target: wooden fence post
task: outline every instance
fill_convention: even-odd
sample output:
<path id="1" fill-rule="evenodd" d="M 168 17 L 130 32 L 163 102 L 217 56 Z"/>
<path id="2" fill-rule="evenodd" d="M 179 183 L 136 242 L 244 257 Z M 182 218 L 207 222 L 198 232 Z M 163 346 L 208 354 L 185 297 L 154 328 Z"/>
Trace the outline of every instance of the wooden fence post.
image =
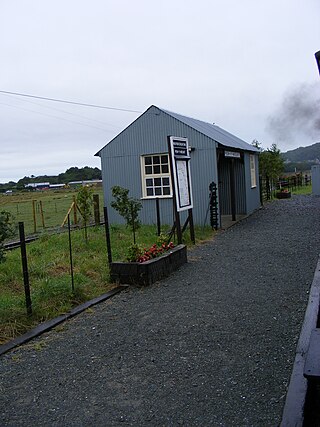
<path id="1" fill-rule="evenodd" d="M 74 194 L 73 196 L 73 209 L 74 225 L 78 224 L 77 223 L 77 209 L 76 198 Z"/>
<path id="2" fill-rule="evenodd" d="M 37 231 L 36 216 L 36 200 L 33 200 L 32 203 L 33 217 L 34 229 L 34 233 L 38 232 Z"/>
<path id="3" fill-rule="evenodd" d="M 45 229 L 45 226 L 44 215 L 42 202 L 40 199 L 40 210 L 42 222 L 43 229 Z"/>

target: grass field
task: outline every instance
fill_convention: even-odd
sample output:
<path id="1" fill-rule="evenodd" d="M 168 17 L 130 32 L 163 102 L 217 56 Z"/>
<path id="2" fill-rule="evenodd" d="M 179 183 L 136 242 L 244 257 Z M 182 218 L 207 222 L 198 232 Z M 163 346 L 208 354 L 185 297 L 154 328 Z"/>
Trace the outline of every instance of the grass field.
<path id="1" fill-rule="evenodd" d="M 73 200 L 76 195 L 76 191 L 64 190 L 56 192 L 50 192 L 24 193 L 10 196 L 0 195 L 0 210 L 4 209 L 14 214 L 15 222 L 24 221 L 27 235 L 34 233 L 32 201 L 36 199 L 36 222 L 37 230 L 40 234 L 40 239 L 27 245 L 28 264 L 33 314 L 27 317 L 26 311 L 20 249 L 16 249 L 8 252 L 6 261 L 0 265 L 0 344 L 22 334 L 39 323 L 65 313 L 75 306 L 106 292 L 115 286 L 110 282 L 104 226 L 92 227 L 88 229 L 89 241 L 85 242 L 83 230 L 72 231 L 72 251 L 74 271 L 74 293 L 72 289 L 71 282 L 69 248 L 68 233 L 54 234 L 47 233 L 49 229 L 60 227 Z M 118 225 L 111 225 L 111 239 L 113 260 L 125 260 L 127 251 L 132 243 L 132 234 L 126 227 Z M 145 247 L 149 247 L 157 241 L 156 226 L 143 226 L 137 233 L 137 242 Z M 196 228 L 197 244 L 213 237 L 213 231 L 209 228 Z M 311 194 L 313 188 L 309 185 L 291 192 L 295 194 Z M 101 215 L 102 219 L 103 199 L 102 189 L 97 189 L 94 193 L 99 194 Z M 42 227 L 42 221 L 40 209 L 41 201 L 44 216 L 45 228 Z M 185 243 L 190 244 L 189 233 L 184 233 Z M 169 227 L 162 227 L 167 231 Z"/>
<path id="2" fill-rule="evenodd" d="M 57 316 L 66 312 L 76 305 L 100 295 L 111 289 L 115 285 L 110 283 L 104 226 L 97 226 L 88 228 L 88 243 L 85 242 L 83 230 L 72 231 L 72 248 L 74 272 L 74 292 L 72 292 L 71 281 L 68 233 L 54 234 L 42 233 L 40 239 L 27 245 L 28 266 L 33 312 L 31 316 L 27 316 L 25 302 L 20 249 L 8 251 L 6 255 L 6 261 L 0 265 L 0 344 L 5 342 L 25 332 L 41 322 Z M 111 229 L 111 240 L 113 260 L 125 260 L 127 251 L 132 243 L 132 234 L 125 226 L 113 225 Z M 137 233 L 137 242 L 145 247 L 149 247 L 157 241 L 156 226 L 143 226 Z M 197 242 L 211 238 L 214 232 L 209 228 L 203 229 L 196 229 Z M 190 244 L 189 234 L 185 232 L 185 243 Z"/>
<path id="3" fill-rule="evenodd" d="M 26 235 L 47 231 L 53 228 L 60 228 L 73 201 L 77 194 L 77 190 L 64 189 L 62 190 L 55 190 L 20 193 L 14 193 L 11 195 L 0 194 L 0 211 L 4 210 L 8 211 L 13 215 L 16 226 L 19 221 L 23 221 Z M 298 187 L 292 191 L 292 194 L 312 194 L 312 184 L 306 186 Z M 102 188 L 94 188 L 94 194 L 98 194 L 100 203 L 100 214 L 102 220 L 103 218 L 103 193 Z M 72 211 L 70 216 L 72 223 L 74 220 Z M 34 208 L 35 218 L 33 214 L 33 207 Z M 18 226 L 16 228 L 18 233 Z M 80 219 L 78 214 L 78 220 Z"/>
<path id="4" fill-rule="evenodd" d="M 312 194 L 312 184 L 307 184 L 309 185 L 299 187 L 295 187 L 297 188 L 292 190 L 292 194 L 297 195 L 304 195 Z"/>
<path id="5" fill-rule="evenodd" d="M 24 222 L 26 236 L 46 230 L 59 227 L 61 226 L 74 198 L 77 194 L 77 190 L 64 189 L 66 190 L 55 190 L 41 191 L 21 193 L 14 193 L 11 195 L 0 194 L 0 211 L 5 210 L 9 212 L 13 215 L 16 225 L 20 221 Z M 99 194 L 100 210 L 101 218 L 103 218 L 103 195 L 102 188 L 95 188 L 92 194 Z M 71 218 L 73 222 L 73 213 L 71 213 Z"/>

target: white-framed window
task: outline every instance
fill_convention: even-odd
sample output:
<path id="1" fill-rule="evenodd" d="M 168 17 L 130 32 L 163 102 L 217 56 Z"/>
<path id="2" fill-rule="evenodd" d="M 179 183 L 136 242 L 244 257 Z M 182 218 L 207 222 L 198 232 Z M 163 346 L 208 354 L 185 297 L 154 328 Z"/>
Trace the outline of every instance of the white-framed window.
<path id="1" fill-rule="evenodd" d="M 141 166 L 142 186 L 142 190 L 143 198 L 167 197 L 171 197 L 172 195 L 169 158 L 168 154 L 162 153 L 164 154 L 159 154 L 147 155 L 141 156 Z"/>
<path id="2" fill-rule="evenodd" d="M 256 159 L 255 161 L 256 156 L 252 154 L 250 154 L 250 166 L 251 184 L 251 188 L 255 188 L 256 186 Z"/>

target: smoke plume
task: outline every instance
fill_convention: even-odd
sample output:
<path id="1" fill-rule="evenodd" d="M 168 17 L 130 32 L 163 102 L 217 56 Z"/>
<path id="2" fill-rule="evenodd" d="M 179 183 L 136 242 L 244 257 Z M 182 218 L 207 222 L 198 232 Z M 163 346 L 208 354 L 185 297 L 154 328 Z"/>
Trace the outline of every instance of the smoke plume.
<path id="1" fill-rule="evenodd" d="M 286 93 L 279 109 L 271 116 L 268 119 L 267 129 L 274 138 L 278 141 L 282 141 L 286 142 L 295 141 L 299 137 L 307 136 L 316 142 L 320 141 L 320 82 L 317 84 L 302 84 L 298 86 Z"/>

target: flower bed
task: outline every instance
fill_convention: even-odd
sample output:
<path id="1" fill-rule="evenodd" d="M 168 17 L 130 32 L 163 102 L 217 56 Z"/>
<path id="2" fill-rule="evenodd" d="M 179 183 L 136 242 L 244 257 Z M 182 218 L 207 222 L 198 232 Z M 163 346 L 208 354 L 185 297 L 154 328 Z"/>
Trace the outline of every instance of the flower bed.
<path id="1" fill-rule="evenodd" d="M 287 190 L 283 190 L 285 191 L 280 191 L 276 193 L 276 197 L 279 199 L 291 198 L 291 192 Z"/>
<path id="2" fill-rule="evenodd" d="M 149 285 L 161 279 L 170 275 L 174 271 L 187 262 L 187 251 L 185 245 L 179 245 L 166 252 L 161 256 L 144 262 L 114 262 L 110 264 L 110 276 L 112 281 L 122 284 L 145 285 Z"/>

